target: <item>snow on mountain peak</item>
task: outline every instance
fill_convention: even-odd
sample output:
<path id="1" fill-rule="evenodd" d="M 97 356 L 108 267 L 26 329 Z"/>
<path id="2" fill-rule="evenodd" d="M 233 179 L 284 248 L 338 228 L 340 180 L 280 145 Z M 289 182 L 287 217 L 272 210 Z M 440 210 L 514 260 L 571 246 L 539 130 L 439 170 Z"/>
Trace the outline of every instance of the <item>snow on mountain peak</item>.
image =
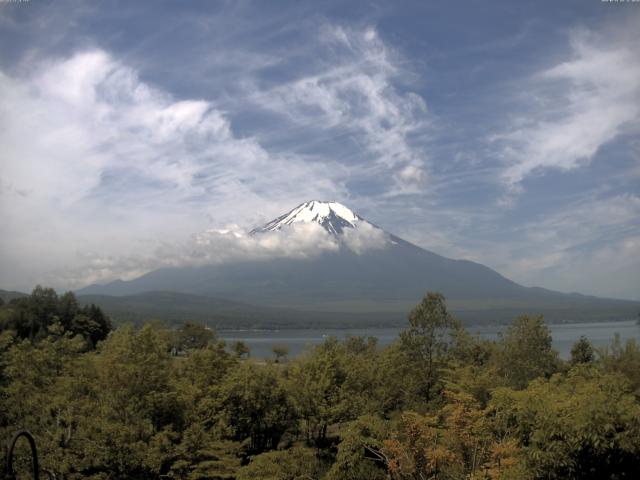
<path id="1" fill-rule="evenodd" d="M 358 223 L 362 222 L 368 223 L 347 207 L 337 202 L 327 202 L 312 200 L 303 203 L 289 212 L 259 228 L 255 229 L 250 233 L 258 233 L 279 230 L 286 226 L 298 223 L 309 223 L 314 222 L 319 224 L 330 233 L 335 235 L 343 233 L 346 228 L 357 228 Z"/>

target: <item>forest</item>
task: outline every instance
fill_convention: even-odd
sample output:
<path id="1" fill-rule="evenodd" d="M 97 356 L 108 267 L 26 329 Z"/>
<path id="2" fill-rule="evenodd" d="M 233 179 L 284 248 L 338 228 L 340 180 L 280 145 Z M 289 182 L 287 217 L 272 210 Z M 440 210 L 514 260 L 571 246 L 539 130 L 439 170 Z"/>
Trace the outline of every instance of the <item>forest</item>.
<path id="1" fill-rule="evenodd" d="M 623 344 L 617 337 L 608 348 L 595 349 L 585 337 L 576 342 L 567 361 L 558 357 L 543 317 L 523 315 L 515 319 L 496 342 L 471 335 L 447 310 L 444 296 L 429 292 L 409 314 L 406 327 L 392 345 L 381 349 L 373 337 L 330 338 L 296 358 L 288 358 L 286 349 L 275 349 L 274 359 L 258 359 L 241 343 L 227 345 L 205 326 L 188 322 L 175 329 L 153 320 L 141 327 L 118 325 L 116 329 L 98 306 L 80 306 L 72 292 L 59 296 L 52 289 L 37 287 L 30 295 L 0 305 L 0 438 L 7 439 L 20 427 L 31 431 L 37 442 L 41 466 L 61 479 L 379 480 L 386 479 L 609 479 L 640 478 L 640 347 L 633 339 Z M 28 456 L 22 444 L 15 469 L 29 479 Z"/>

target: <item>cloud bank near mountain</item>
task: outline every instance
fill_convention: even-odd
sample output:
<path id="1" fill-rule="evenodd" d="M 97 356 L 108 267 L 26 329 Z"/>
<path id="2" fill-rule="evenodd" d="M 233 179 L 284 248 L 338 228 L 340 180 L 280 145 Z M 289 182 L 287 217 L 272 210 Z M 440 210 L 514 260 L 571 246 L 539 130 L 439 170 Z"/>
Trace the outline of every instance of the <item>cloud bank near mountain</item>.
<path id="1" fill-rule="evenodd" d="M 358 255 L 384 248 L 389 245 L 390 239 L 387 233 L 367 223 L 360 224 L 358 228 L 348 229 L 341 235 L 332 235 L 317 223 L 298 223 L 284 227 L 278 231 L 251 234 L 237 225 L 231 225 L 222 229 L 211 229 L 192 236 L 186 242 L 178 243 L 162 242 L 144 254 L 131 256 L 115 255 L 104 255 L 99 252 L 87 253 L 77 266 L 59 269 L 51 274 L 51 282 L 63 279 L 70 288 L 78 288 L 97 283 L 104 283 L 118 279 L 129 280 L 159 268 L 193 266 L 220 265 L 226 263 L 250 261 L 264 261 L 281 258 L 300 259 L 315 258 L 326 253 L 350 251 Z"/>

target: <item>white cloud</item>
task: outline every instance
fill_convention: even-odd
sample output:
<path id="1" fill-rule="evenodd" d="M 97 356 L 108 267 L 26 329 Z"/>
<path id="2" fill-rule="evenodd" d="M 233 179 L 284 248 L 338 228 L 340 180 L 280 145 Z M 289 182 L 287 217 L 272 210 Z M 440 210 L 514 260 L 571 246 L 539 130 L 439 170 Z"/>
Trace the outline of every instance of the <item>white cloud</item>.
<path id="1" fill-rule="evenodd" d="M 514 120 L 515 125 L 505 133 L 493 138 L 502 145 L 501 154 L 508 164 L 502 176 L 509 185 L 516 185 L 529 175 L 547 168 L 569 170 L 588 163 L 602 146 L 628 131 L 638 132 L 640 125 L 640 53 L 637 48 L 638 36 L 636 31 L 633 39 L 618 40 L 614 37 L 602 37 L 586 31 L 576 31 L 571 37 L 571 58 L 539 73 L 522 85 L 525 95 L 536 103 L 530 104 L 529 111 Z"/>
<path id="2" fill-rule="evenodd" d="M 101 252 L 101 257 L 135 254 L 143 256 L 158 238 L 175 242 L 210 224 L 218 225 L 238 220 L 257 223 L 265 215 L 273 215 L 308 197 L 342 198 L 342 187 L 334 180 L 342 175 L 341 166 L 332 162 L 312 163 L 297 155 L 270 155 L 255 138 L 235 136 L 227 115 L 208 100 L 177 98 L 140 80 L 136 71 L 101 50 L 91 50 L 53 61 L 35 62 L 20 77 L 0 72 L 0 143 L 2 150 L 0 177 L 0 211 L 3 241 L 0 248 L 1 284 L 24 289 L 44 280 L 41 272 L 59 270 L 59 266 L 82 263 L 87 252 Z"/>
<path id="3" fill-rule="evenodd" d="M 365 222 L 360 222 L 357 229 L 348 229 L 340 236 L 331 235 L 317 223 L 297 223 L 285 226 L 282 230 L 251 235 L 237 225 L 231 225 L 221 229 L 211 229 L 192 236 L 187 242 L 163 242 L 143 254 L 129 255 L 105 255 L 98 252 L 85 254 L 78 264 L 68 268 L 61 268 L 51 272 L 48 279 L 52 282 L 64 282 L 68 287 L 77 288 L 96 283 L 103 283 L 117 279 L 130 280 L 157 268 L 170 267 L 216 265 L 237 261 L 262 260 L 281 258 L 315 258 L 325 253 L 349 250 L 359 255 L 371 250 L 382 249 L 388 245 L 388 236 L 384 231 Z"/>
<path id="4" fill-rule="evenodd" d="M 417 178 L 421 181 L 426 177 L 425 152 L 411 141 L 411 134 L 423 134 L 428 127 L 426 102 L 417 93 L 400 91 L 395 84 L 399 76 L 405 73 L 398 66 L 394 55 L 384 43 L 374 28 L 370 27 L 363 30 L 354 30 L 341 27 L 326 27 L 321 34 L 324 49 L 332 52 L 334 56 L 329 65 L 323 64 L 314 72 L 256 95 L 255 100 L 261 107 L 279 113 L 298 125 L 331 130 L 337 135 L 350 134 L 372 157 L 368 163 L 369 170 L 375 165 L 383 171 L 391 172 L 392 176 L 401 187 L 405 182 L 415 186 Z"/>
<path id="5" fill-rule="evenodd" d="M 412 164 L 408 164 L 397 173 L 397 177 L 405 184 L 411 184 L 420 185 L 426 181 L 427 175 L 423 168 L 419 166 Z"/>
<path id="6" fill-rule="evenodd" d="M 366 222 L 359 222 L 357 229 L 348 229 L 344 231 L 342 239 L 346 247 L 360 255 L 367 251 L 385 248 L 389 243 L 388 235 L 381 229 L 373 226 Z"/>

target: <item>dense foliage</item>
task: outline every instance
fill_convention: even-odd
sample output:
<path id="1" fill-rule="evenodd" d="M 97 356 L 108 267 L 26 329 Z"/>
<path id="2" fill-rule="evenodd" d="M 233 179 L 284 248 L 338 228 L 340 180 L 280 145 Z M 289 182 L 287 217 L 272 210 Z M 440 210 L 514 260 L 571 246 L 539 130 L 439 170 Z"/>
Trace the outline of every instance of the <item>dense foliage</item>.
<path id="1" fill-rule="evenodd" d="M 227 346 L 209 329 L 189 322 L 176 331 L 153 322 L 139 329 L 123 326 L 111 332 L 108 319 L 96 307 L 80 307 L 71 293 L 58 297 L 52 290 L 37 288 L 31 296 L 0 306 L 0 433 L 5 439 L 16 429 L 26 427 L 36 435 L 44 466 L 63 479 L 302 479 L 565 479 L 640 478 L 640 348 L 633 340 L 623 345 L 618 339 L 607 349 L 596 351 L 585 338 L 577 342 L 567 363 L 558 358 L 542 317 L 518 317 L 498 341 L 486 341 L 469 334 L 447 313 L 443 296 L 429 293 L 409 315 L 409 325 L 393 345 L 381 349 L 374 338 L 329 339 L 297 358 L 289 358 L 285 347 L 274 348 L 275 361 L 253 359 L 244 343 Z"/>
<path id="2" fill-rule="evenodd" d="M 0 330 L 13 332 L 14 336 L 21 339 L 28 339 L 31 343 L 53 334 L 65 335 L 65 334 L 82 336 L 91 349 L 98 342 L 105 339 L 111 329 L 111 322 L 101 309 L 93 304 L 81 307 L 73 293 L 68 292 L 59 297 L 54 289 L 37 286 L 29 296 L 15 298 L 6 304 L 0 302 Z"/>

